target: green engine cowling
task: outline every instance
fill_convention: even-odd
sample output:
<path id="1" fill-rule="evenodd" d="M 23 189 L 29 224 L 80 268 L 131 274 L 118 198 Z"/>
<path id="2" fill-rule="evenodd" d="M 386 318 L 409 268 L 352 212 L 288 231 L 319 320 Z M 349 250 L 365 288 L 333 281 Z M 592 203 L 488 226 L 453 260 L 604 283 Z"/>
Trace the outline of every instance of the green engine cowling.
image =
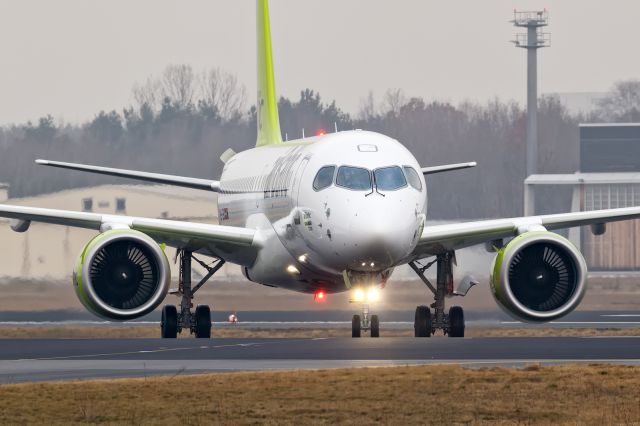
<path id="1" fill-rule="evenodd" d="M 118 229 L 104 232 L 98 235 L 87 244 L 77 259 L 73 275 L 74 290 L 82 304 L 91 312 L 101 318 L 112 320 L 128 320 L 140 317 L 152 311 L 164 300 L 169 288 L 171 275 L 169 263 L 163 249 L 152 239 L 143 233 L 127 229 Z"/>
<path id="2" fill-rule="evenodd" d="M 546 231 L 525 232 L 512 240 L 497 253 L 493 263 L 490 282 L 492 293 L 498 304 L 511 315 L 520 320 L 535 322 L 546 322 L 566 315 L 577 307 L 585 293 L 587 269 L 583 256 L 573 244 L 558 234 Z"/>

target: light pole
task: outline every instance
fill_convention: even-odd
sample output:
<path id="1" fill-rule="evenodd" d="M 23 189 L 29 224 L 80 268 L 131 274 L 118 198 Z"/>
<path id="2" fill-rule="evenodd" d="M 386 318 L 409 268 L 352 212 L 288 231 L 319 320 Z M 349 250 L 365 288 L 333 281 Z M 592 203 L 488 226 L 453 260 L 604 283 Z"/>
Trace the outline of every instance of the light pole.
<path id="1" fill-rule="evenodd" d="M 516 47 L 527 49 L 527 140 L 526 177 L 537 173 L 538 148 L 537 127 L 537 49 L 550 46 L 550 34 L 542 32 L 540 28 L 548 25 L 548 13 L 546 9 L 542 11 L 523 11 L 519 12 L 514 9 L 514 18 L 511 22 L 517 27 L 527 28 L 527 33 L 517 33 L 513 42 Z"/>

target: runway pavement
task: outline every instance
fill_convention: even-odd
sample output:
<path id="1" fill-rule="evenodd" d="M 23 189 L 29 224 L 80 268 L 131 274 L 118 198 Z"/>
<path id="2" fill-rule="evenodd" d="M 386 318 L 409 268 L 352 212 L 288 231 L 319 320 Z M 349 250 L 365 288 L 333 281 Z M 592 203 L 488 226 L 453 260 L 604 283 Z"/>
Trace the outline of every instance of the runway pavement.
<path id="1" fill-rule="evenodd" d="M 95 340 L 61 339 L 0 340 L 0 383 L 9 383 L 30 381 L 108 377 L 130 377 L 163 374 L 173 375 L 217 371 L 332 368 L 358 366 L 378 366 L 437 363 L 454 363 L 471 366 L 520 365 L 537 362 L 544 363 L 577 362 L 618 362 L 628 364 L 640 364 L 640 337 L 561 337 L 539 338 L 473 338 L 457 339 L 438 337 L 428 339 L 402 338 L 372 338 L 364 337 L 360 339 L 338 338 L 304 339 L 213 339 L 209 340 L 181 339 L 176 340 L 142 339 Z"/>
<path id="2" fill-rule="evenodd" d="M 492 311 L 465 311 L 466 324 L 470 327 L 489 327 L 512 328 L 528 327 L 555 328 L 621 328 L 640 327 L 640 313 L 636 311 L 575 311 L 559 320 L 541 324 L 525 324 L 515 320 L 497 308 Z M 239 312 L 241 321 L 236 324 L 228 324 L 226 312 L 213 312 L 214 328 L 223 328 L 227 327 L 240 328 L 272 329 L 293 328 L 350 328 L 352 312 L 340 311 L 264 311 L 260 312 Z M 22 326 L 27 327 L 77 325 L 105 326 L 103 327 L 118 326 L 122 324 L 97 319 L 87 312 L 73 311 L 45 311 L 41 312 L 0 312 L 0 326 Z M 389 329 L 412 328 L 414 312 L 410 311 L 381 311 L 377 312 L 383 323 L 384 328 Z M 125 323 L 130 326 L 138 326 L 159 325 L 159 313 L 152 313 L 143 318 Z"/>

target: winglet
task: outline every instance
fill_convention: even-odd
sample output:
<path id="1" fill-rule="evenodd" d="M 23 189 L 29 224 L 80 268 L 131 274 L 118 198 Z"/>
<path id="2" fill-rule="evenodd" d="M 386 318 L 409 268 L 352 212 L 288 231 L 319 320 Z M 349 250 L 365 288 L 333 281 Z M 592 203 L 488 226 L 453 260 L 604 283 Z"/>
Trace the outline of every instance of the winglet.
<path id="1" fill-rule="evenodd" d="M 256 0 L 257 12 L 257 81 L 258 85 L 257 102 L 257 137 L 256 146 L 261 146 L 282 143 L 282 139 L 279 120 L 272 53 L 270 24 L 268 4 L 268 0 Z"/>

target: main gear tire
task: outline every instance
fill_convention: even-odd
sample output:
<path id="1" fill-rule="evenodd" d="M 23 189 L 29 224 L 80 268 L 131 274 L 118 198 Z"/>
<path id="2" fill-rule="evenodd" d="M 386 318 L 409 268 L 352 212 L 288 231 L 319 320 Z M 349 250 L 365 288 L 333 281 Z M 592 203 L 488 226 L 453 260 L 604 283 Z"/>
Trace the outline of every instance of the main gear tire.
<path id="1" fill-rule="evenodd" d="M 431 335 L 432 328 L 431 313 L 429 307 L 423 305 L 416 308 L 414 323 L 414 333 L 415 337 L 430 337 Z"/>
<path id="2" fill-rule="evenodd" d="M 210 338 L 212 325 L 211 318 L 210 309 L 208 305 L 197 305 L 195 312 L 195 338 Z"/>
<path id="3" fill-rule="evenodd" d="M 161 319 L 161 338 L 176 338 L 178 330 L 178 320 L 177 309 L 175 305 L 165 305 L 162 310 Z"/>

